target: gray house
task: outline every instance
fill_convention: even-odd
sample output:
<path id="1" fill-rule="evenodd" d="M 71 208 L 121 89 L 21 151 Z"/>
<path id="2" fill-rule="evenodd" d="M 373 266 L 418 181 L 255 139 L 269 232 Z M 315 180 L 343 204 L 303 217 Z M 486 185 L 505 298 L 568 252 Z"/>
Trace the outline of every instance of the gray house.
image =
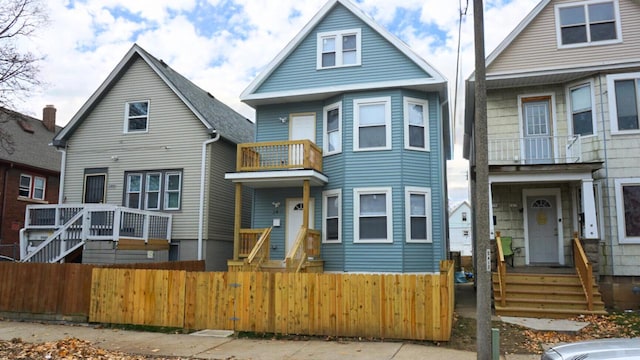
<path id="1" fill-rule="evenodd" d="M 133 45 L 117 66 L 54 140 L 54 145 L 63 152 L 60 187 L 62 203 L 55 208 L 35 207 L 27 214 L 22 260 L 55 261 L 81 252 L 83 263 L 109 263 L 205 259 L 207 270 L 224 270 L 233 248 L 233 184 L 224 180 L 224 173 L 235 170 L 236 144 L 254 141 L 254 124 L 181 75 L 137 45 Z M 45 239 L 41 230 L 44 225 L 56 231 Z M 38 251 L 56 253 L 40 258 L 34 254 Z M 249 205 L 251 196 L 247 192 L 243 198 Z M 47 243 L 60 251 L 45 250 Z M 242 216 L 249 220 L 247 205 Z"/>

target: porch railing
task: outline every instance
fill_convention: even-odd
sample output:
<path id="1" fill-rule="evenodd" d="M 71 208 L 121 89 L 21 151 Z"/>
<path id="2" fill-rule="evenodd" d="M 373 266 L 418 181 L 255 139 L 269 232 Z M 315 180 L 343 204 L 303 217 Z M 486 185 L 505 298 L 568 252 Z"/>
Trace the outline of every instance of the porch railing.
<path id="1" fill-rule="evenodd" d="M 249 268 L 246 270 L 255 270 L 259 269 L 262 264 L 269 259 L 270 255 L 270 236 L 272 229 L 271 227 L 263 230 L 254 247 L 245 260 L 245 265 Z"/>
<path id="2" fill-rule="evenodd" d="M 25 226 L 20 232 L 20 249 L 21 261 L 44 262 L 58 262 L 87 241 L 94 240 L 108 240 L 117 242 L 121 239 L 125 239 L 147 243 L 151 240 L 162 240 L 171 241 L 172 215 L 157 212 L 147 211 L 106 204 L 56 204 L 54 205 L 27 205 L 25 217 Z"/>
<path id="3" fill-rule="evenodd" d="M 238 257 L 241 259 L 247 258 L 253 250 L 258 242 L 261 236 L 268 228 L 259 228 L 257 229 L 241 229 L 239 235 L 239 248 Z"/>
<path id="4" fill-rule="evenodd" d="M 575 231 L 573 241 L 573 251 L 575 268 L 581 282 L 585 295 L 587 303 L 587 310 L 593 310 L 593 276 L 592 265 L 589 261 L 578 237 L 578 233 Z"/>
<path id="5" fill-rule="evenodd" d="M 320 232 L 316 230 L 301 227 L 296 238 L 294 245 L 290 250 L 285 260 L 288 271 L 299 272 L 307 261 L 311 258 L 312 259 L 319 258 L 320 254 Z"/>
<path id="6" fill-rule="evenodd" d="M 238 145 L 237 158 L 237 172 L 296 169 L 313 169 L 318 171 L 322 171 L 322 150 L 315 144 L 309 140 L 295 140 L 293 141 L 280 141 L 253 143 L 244 143 Z"/>
<path id="7" fill-rule="evenodd" d="M 582 143 L 580 135 L 573 136 L 555 136 L 539 137 L 505 138 L 490 138 L 488 141 L 489 159 L 489 163 L 493 165 L 522 164 L 543 164 L 566 163 L 578 163 L 582 161 Z"/>
<path id="8" fill-rule="evenodd" d="M 501 306 L 506 306 L 506 264 L 502 247 L 502 242 L 500 234 L 500 231 L 496 231 L 496 237 L 497 259 L 497 266 L 498 282 L 500 297 Z"/>

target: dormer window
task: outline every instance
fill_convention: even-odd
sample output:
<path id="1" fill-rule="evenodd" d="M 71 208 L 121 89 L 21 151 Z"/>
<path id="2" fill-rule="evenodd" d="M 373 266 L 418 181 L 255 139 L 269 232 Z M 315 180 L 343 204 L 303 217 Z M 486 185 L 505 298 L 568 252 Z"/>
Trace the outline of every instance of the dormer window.
<path id="1" fill-rule="evenodd" d="M 322 69 L 349 66 L 356 66 L 361 64 L 361 29 L 352 29 L 343 31 L 318 33 L 317 48 L 317 68 Z"/>
<path id="2" fill-rule="evenodd" d="M 615 43 L 621 41 L 621 36 L 620 21 L 617 1 L 606 1 L 591 0 L 579 2 L 559 5 L 556 6 L 556 23 L 558 47 L 562 48 Z"/>
<path id="3" fill-rule="evenodd" d="M 125 120 L 124 133 L 148 132 L 148 126 L 149 101 L 139 101 L 135 102 L 130 102 L 126 103 L 125 110 Z"/>

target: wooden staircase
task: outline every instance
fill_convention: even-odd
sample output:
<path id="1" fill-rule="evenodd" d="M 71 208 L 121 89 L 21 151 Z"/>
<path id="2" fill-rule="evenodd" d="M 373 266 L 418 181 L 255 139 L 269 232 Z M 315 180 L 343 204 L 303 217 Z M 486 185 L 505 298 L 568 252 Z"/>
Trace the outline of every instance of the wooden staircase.
<path id="1" fill-rule="evenodd" d="M 541 274 L 519 273 L 507 273 L 505 281 L 505 302 L 500 295 L 498 273 L 492 273 L 494 302 L 496 315 L 523 317 L 546 318 L 567 318 L 582 314 L 606 314 L 603 301 L 595 283 L 593 285 L 593 302 L 592 309 L 588 310 L 588 305 L 580 279 L 577 274 Z"/>

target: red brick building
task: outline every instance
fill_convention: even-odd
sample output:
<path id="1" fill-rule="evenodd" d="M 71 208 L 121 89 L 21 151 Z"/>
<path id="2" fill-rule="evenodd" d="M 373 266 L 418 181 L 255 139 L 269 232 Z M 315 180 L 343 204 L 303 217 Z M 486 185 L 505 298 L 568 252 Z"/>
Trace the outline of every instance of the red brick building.
<path id="1" fill-rule="evenodd" d="M 19 232 L 24 223 L 26 206 L 30 204 L 50 204 L 58 202 L 60 167 L 61 154 L 54 147 L 49 146 L 55 134 L 61 128 L 55 126 L 55 114 L 56 110 L 53 106 L 49 105 L 43 109 L 43 120 L 36 119 L 4 108 L 0 108 L 0 255 L 19 258 Z"/>

